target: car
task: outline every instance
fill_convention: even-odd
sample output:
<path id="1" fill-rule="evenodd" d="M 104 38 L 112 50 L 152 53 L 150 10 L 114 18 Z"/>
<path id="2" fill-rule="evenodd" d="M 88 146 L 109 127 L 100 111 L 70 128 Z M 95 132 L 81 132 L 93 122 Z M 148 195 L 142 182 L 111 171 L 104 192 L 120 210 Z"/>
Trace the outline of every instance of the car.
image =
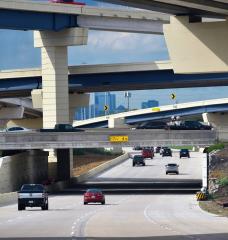
<path id="1" fill-rule="evenodd" d="M 176 122 L 170 123 L 169 128 L 169 129 L 174 130 L 212 130 L 212 126 L 198 121 L 178 121 L 180 122 Z"/>
<path id="2" fill-rule="evenodd" d="M 145 122 L 140 124 L 135 128 L 138 129 L 166 129 L 167 125 L 166 122 L 159 121 L 159 122 L 157 121 L 155 122 Z"/>
<path id="3" fill-rule="evenodd" d="M 132 149 L 138 151 L 144 149 L 140 146 L 136 146 Z"/>
<path id="4" fill-rule="evenodd" d="M 54 128 L 43 128 L 38 131 L 43 132 L 82 132 L 85 130 L 81 129 L 80 129 L 76 127 L 74 127 L 70 124 L 67 124 L 62 123 L 58 124 L 55 124 Z"/>
<path id="5" fill-rule="evenodd" d="M 82 6 L 87 5 L 85 3 L 77 2 L 73 0 L 49 0 L 49 2 L 54 3 L 59 3 L 68 4 L 72 4 Z"/>
<path id="6" fill-rule="evenodd" d="M 42 184 L 23 184 L 18 194 L 18 211 L 25 210 L 27 206 L 28 207 L 41 207 L 42 210 L 48 210 L 48 194 L 45 188 Z"/>
<path id="7" fill-rule="evenodd" d="M 160 153 L 161 147 L 159 146 L 158 145 L 155 149 L 155 153 Z"/>
<path id="8" fill-rule="evenodd" d="M 174 173 L 178 175 L 179 173 L 179 165 L 178 165 L 175 163 L 167 163 L 169 164 L 165 165 L 166 173 L 166 175 L 170 173 Z"/>
<path id="9" fill-rule="evenodd" d="M 164 148 L 162 152 L 162 157 L 167 156 L 173 157 L 172 156 L 172 150 L 169 148 Z"/>
<path id="10" fill-rule="evenodd" d="M 24 132 L 29 131 L 31 130 L 23 127 L 17 126 L 13 126 L 15 127 L 10 127 L 5 129 L 5 132 Z"/>
<path id="11" fill-rule="evenodd" d="M 145 161 L 143 156 L 141 155 L 134 155 L 132 162 L 132 166 L 134 167 L 136 165 L 140 165 L 145 166 Z"/>
<path id="12" fill-rule="evenodd" d="M 181 149 L 180 152 L 180 158 L 185 157 L 186 157 L 190 158 L 190 154 L 188 149 Z"/>
<path id="13" fill-rule="evenodd" d="M 103 206 L 105 203 L 105 197 L 101 190 L 99 189 L 95 189 L 95 188 L 93 189 L 88 189 L 84 194 L 84 205 L 88 204 L 89 203 L 101 203 Z"/>
<path id="14" fill-rule="evenodd" d="M 144 148 L 142 151 L 142 156 L 145 158 L 149 158 L 153 159 L 154 155 L 154 151 L 151 149 Z"/>
<path id="15" fill-rule="evenodd" d="M 160 155 L 162 155 L 162 154 L 165 148 L 166 149 L 169 147 L 161 147 L 160 150 Z"/>

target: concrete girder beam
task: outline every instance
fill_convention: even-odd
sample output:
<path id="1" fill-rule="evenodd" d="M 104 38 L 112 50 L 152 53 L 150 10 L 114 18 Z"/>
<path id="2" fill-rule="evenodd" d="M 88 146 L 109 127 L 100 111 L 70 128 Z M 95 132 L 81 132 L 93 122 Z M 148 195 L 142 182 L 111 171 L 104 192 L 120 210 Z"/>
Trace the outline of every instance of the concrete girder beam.
<path id="1" fill-rule="evenodd" d="M 172 16 L 170 19 L 170 24 L 164 25 L 164 33 L 170 57 L 173 67 L 175 73 L 203 73 L 224 72 L 228 71 L 228 49 L 227 45 L 228 33 L 228 21 L 206 22 L 189 22 L 189 16 Z"/>
<path id="2" fill-rule="evenodd" d="M 0 119 L 3 120 L 18 119 L 22 119 L 24 115 L 24 110 L 25 110 L 23 106 L 19 106 L 17 107 L 4 107 L 0 108 Z"/>

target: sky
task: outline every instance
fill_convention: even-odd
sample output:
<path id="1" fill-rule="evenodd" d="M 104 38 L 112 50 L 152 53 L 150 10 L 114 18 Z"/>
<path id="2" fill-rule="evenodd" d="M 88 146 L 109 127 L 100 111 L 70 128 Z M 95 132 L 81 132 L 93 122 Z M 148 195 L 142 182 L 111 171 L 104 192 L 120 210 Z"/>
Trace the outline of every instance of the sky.
<path id="1" fill-rule="evenodd" d="M 168 60 L 169 56 L 165 42 L 164 37 L 155 35 L 146 34 L 124 33 L 97 31 L 89 31 L 88 45 L 84 46 L 70 47 L 68 50 L 68 59 L 69 65 L 94 64 L 137 62 L 143 62 L 159 60 Z M 40 67 L 41 65 L 40 49 L 35 49 L 33 46 L 33 33 L 29 31 L 0 30 L 0 70 L 8 69 L 27 68 Z M 156 90 L 131 91 L 132 95 L 130 102 L 131 108 L 140 108 L 141 102 L 154 99 L 159 101 L 161 105 L 174 103 L 170 96 L 171 93 L 175 93 L 177 97 L 177 102 L 183 102 L 203 100 L 227 97 L 228 87 L 214 87 L 212 88 L 176 89 Z M 90 0 L 83 0 L 88 5 L 103 7 L 112 7 L 114 5 L 97 2 Z M 117 92 L 117 104 L 126 105 L 123 92 Z M 119 8 L 123 7 L 117 6 Z"/>

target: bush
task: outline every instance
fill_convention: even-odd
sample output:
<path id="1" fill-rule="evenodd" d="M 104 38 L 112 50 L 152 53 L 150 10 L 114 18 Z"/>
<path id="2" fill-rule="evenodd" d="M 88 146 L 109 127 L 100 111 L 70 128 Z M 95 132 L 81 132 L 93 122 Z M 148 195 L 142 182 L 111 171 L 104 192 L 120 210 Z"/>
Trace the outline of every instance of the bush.
<path id="1" fill-rule="evenodd" d="M 224 143 L 217 143 L 219 144 L 215 144 L 211 146 L 206 148 L 206 152 L 210 153 L 211 152 L 215 150 L 220 150 L 225 148 L 225 147 Z"/>
<path id="2" fill-rule="evenodd" d="M 108 156 L 115 155 L 112 151 L 107 150 L 103 148 L 89 148 L 83 149 L 85 148 L 80 148 L 78 149 L 74 149 L 73 154 L 74 155 L 80 155 L 93 154 L 108 155 Z"/>
<path id="3" fill-rule="evenodd" d="M 223 187 L 226 186 L 228 186 L 228 177 L 223 177 L 225 178 L 222 178 L 218 180 L 218 184 Z"/>

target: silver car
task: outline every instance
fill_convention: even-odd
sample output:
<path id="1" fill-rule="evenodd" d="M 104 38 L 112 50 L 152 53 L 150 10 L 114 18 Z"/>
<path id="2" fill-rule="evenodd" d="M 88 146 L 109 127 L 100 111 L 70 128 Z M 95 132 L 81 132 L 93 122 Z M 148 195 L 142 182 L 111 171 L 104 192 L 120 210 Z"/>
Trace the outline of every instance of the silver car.
<path id="1" fill-rule="evenodd" d="M 179 173 L 179 165 L 178 165 L 175 163 L 170 163 L 166 165 L 165 164 L 166 171 L 166 175 L 170 173 L 174 173 L 178 175 Z"/>

